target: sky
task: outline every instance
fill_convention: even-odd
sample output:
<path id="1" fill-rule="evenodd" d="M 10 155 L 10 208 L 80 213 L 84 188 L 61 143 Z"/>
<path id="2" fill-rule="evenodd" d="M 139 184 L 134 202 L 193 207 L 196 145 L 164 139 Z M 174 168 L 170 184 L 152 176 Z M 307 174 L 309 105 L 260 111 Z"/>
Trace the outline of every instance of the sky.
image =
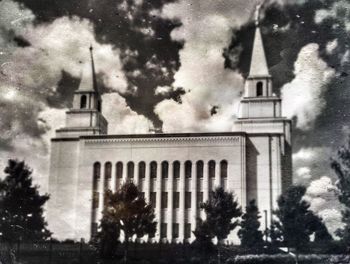
<path id="1" fill-rule="evenodd" d="M 50 139 L 54 134 L 54 130 L 64 125 L 65 111 L 71 107 L 74 92 L 78 87 L 82 70 L 89 64 L 89 46 L 93 45 L 99 87 L 103 94 L 103 113 L 109 122 L 109 134 L 130 133 L 145 133 L 154 128 L 167 132 L 189 132 L 230 131 L 249 68 L 251 50 L 253 42 L 255 6 L 262 2 L 257 0 L 62 0 L 0 0 L 0 166 L 5 167 L 8 158 L 24 159 L 32 169 L 35 182 L 40 185 L 42 193 L 47 191 Z M 340 146 L 344 144 L 350 131 L 350 78 L 349 74 L 350 62 L 350 3 L 346 0 L 266 0 L 259 16 L 269 69 L 274 80 L 274 92 L 283 98 L 283 115 L 293 120 L 293 152 L 294 182 L 306 185 L 308 189 L 305 199 L 310 201 L 312 209 L 322 216 L 330 230 L 334 231 L 340 221 L 340 206 L 337 200 L 335 175 L 330 168 L 330 160 Z"/>

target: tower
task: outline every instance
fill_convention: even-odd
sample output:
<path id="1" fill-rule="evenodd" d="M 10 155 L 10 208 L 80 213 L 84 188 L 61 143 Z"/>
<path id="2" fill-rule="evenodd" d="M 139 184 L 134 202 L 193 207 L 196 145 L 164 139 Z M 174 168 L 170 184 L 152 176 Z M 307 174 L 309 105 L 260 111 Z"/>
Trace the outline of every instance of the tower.
<path id="1" fill-rule="evenodd" d="M 267 225 L 271 223 L 272 215 L 272 211 L 276 208 L 278 196 L 288 188 L 292 182 L 292 161 L 291 138 L 291 120 L 282 116 L 281 109 L 282 99 L 273 93 L 272 84 L 272 77 L 269 72 L 262 36 L 259 23 L 259 7 L 258 5 L 256 14 L 254 42 L 252 51 L 251 62 L 248 76 L 245 82 L 244 93 L 240 102 L 240 109 L 238 115 L 238 119 L 234 122 L 233 131 L 241 131 L 246 133 L 246 152 L 245 156 L 246 162 L 246 201 L 256 200 L 258 206 L 261 211 L 270 212 L 266 215 Z"/>
<path id="2" fill-rule="evenodd" d="M 241 107 L 238 116 L 241 119 L 272 118 L 276 118 L 281 117 L 281 99 L 274 94 L 273 95 L 272 78 L 268 69 L 264 47 L 258 17 L 260 7 L 258 5 L 255 25 L 256 27 L 249 74 L 246 80 L 244 90 L 244 96 L 241 101 Z"/>
<path id="3" fill-rule="evenodd" d="M 56 130 L 56 137 L 72 137 L 84 135 L 96 135 L 107 134 L 107 129 L 108 123 L 101 113 L 102 109 L 102 100 L 98 89 L 96 77 L 92 45 L 90 48 L 90 52 L 91 66 L 85 63 L 82 73 L 82 77 L 77 91 L 75 91 L 73 101 L 73 108 L 66 112 L 66 127 Z"/>

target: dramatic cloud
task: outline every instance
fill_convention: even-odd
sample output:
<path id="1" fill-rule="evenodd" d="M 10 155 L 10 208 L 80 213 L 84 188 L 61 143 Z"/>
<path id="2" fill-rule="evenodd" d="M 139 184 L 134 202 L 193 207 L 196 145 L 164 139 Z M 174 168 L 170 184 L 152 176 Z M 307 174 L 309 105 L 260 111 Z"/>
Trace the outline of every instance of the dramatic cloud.
<path id="1" fill-rule="evenodd" d="M 116 92 L 125 93 L 127 88 L 126 81 L 120 58 L 120 51 L 109 44 L 101 44 L 96 41 L 92 24 L 88 20 L 75 17 L 63 17 L 46 24 L 34 24 L 35 17 L 32 12 L 9 0 L 0 1 L 0 42 L 2 46 L 0 57 L 1 68 L 0 77 L 0 101 L 1 115 L 0 130 L 1 163 L 2 168 L 8 158 L 14 158 L 25 159 L 35 170 L 35 179 L 40 185 L 45 185 L 48 171 L 49 145 L 50 138 L 54 136 L 54 130 L 64 125 L 65 112 L 71 104 L 73 91 L 77 88 L 78 82 L 71 86 L 62 84 L 62 78 L 79 79 L 84 68 L 91 67 L 90 61 L 89 46 L 93 44 L 97 73 L 102 86 L 115 93 L 104 95 L 106 102 L 103 106 L 109 110 L 107 114 L 112 123 L 119 124 L 119 126 L 111 126 L 110 133 L 130 133 L 146 132 L 148 125 L 148 121 L 131 110 L 120 96 Z"/>
<path id="2" fill-rule="evenodd" d="M 174 76 L 175 80 L 173 86 L 183 88 L 186 92 L 178 103 L 172 100 L 164 100 L 155 107 L 155 111 L 163 122 L 163 131 L 226 131 L 231 129 L 234 111 L 233 103 L 237 103 L 243 88 L 243 79 L 241 75 L 225 67 L 225 61 L 222 53 L 229 43 L 232 32 L 231 28 L 242 24 L 250 17 L 256 1 L 222 1 L 218 2 L 204 1 L 180 1 L 176 3 L 166 5 L 163 10 L 163 16 L 171 18 L 177 18 L 182 22 L 182 26 L 173 30 L 172 39 L 185 42 L 184 47 L 180 52 L 180 58 L 181 66 Z"/>
<path id="3" fill-rule="evenodd" d="M 294 65 L 295 69 L 294 71 L 295 77 L 290 83 L 285 84 L 282 88 L 281 93 L 283 100 L 283 108 L 282 110 L 284 115 L 290 118 L 296 117 L 297 121 L 296 126 L 301 129 L 306 130 L 312 128 L 316 119 L 322 112 L 325 107 L 326 100 L 323 97 L 325 91 L 328 87 L 329 81 L 334 77 L 335 71 L 328 66 L 319 56 L 319 46 L 316 44 L 309 44 L 302 48 Z"/>
<path id="4" fill-rule="evenodd" d="M 316 180 L 312 181 L 307 189 L 304 199 L 311 203 L 311 207 L 310 208 L 322 218 L 326 225 L 330 233 L 334 235 L 334 233 L 337 229 L 342 227 L 341 214 L 341 210 L 342 206 L 338 200 L 337 189 L 330 178 L 326 176 L 322 176 L 322 177 Z"/>
<path id="5" fill-rule="evenodd" d="M 109 123 L 108 130 L 108 134 L 137 134 L 148 133 L 153 127 L 152 122 L 143 116 L 136 113 L 128 106 L 124 98 L 117 93 L 110 93 L 108 94 L 104 94 L 102 98 L 104 106 L 102 110 L 103 115 L 105 116 Z"/>

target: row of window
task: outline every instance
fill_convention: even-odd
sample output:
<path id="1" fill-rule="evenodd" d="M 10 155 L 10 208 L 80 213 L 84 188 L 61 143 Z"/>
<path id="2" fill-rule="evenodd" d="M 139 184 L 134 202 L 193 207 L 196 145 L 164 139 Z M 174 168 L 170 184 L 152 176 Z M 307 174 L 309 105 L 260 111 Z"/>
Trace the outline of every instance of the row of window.
<path id="1" fill-rule="evenodd" d="M 161 223 L 160 232 L 160 237 L 163 238 L 167 238 L 167 230 L 168 224 L 166 223 Z M 175 238 L 179 238 L 179 224 L 177 223 L 173 223 L 172 226 L 172 237 Z M 184 227 L 185 235 L 185 239 L 189 239 L 191 236 L 191 225 L 190 223 L 186 223 Z M 92 237 L 96 236 L 98 231 L 98 224 L 96 223 L 92 223 Z"/>
<path id="2" fill-rule="evenodd" d="M 169 164 L 166 160 L 161 163 L 161 177 L 164 179 L 169 177 Z M 228 164 L 226 160 L 222 160 L 220 163 L 220 174 L 222 178 L 226 178 L 228 173 Z M 184 164 L 184 173 L 186 178 L 192 178 L 192 162 L 187 160 Z M 138 163 L 138 175 L 140 179 L 145 178 L 146 174 L 146 163 L 142 161 Z M 131 179 L 134 178 L 135 166 L 134 162 L 128 162 L 126 166 L 127 172 L 127 178 Z M 208 176 L 211 178 L 215 178 L 216 162 L 212 160 L 208 162 Z M 197 178 L 203 178 L 204 162 L 202 161 L 196 161 L 196 172 Z M 93 174 L 94 180 L 99 180 L 101 173 L 101 164 L 98 162 L 96 162 L 93 167 Z M 106 180 L 111 179 L 112 173 L 112 162 L 106 162 L 105 165 L 104 176 Z M 173 178 L 180 178 L 180 161 L 173 161 Z M 116 178 L 122 179 L 123 175 L 123 171 L 124 167 L 122 162 L 116 162 Z M 157 178 L 157 162 L 153 161 L 150 164 L 150 178 Z"/>
<path id="3" fill-rule="evenodd" d="M 163 209 L 167 209 L 168 207 L 168 192 L 162 192 L 161 197 L 161 208 Z M 175 209 L 179 209 L 180 205 L 180 192 L 174 192 L 173 195 L 173 208 Z M 191 205 L 192 199 L 191 192 L 185 192 L 185 209 L 191 209 Z M 93 191 L 93 209 L 97 209 L 99 204 L 99 192 L 95 191 L 94 193 Z M 157 197 L 156 192 L 151 192 L 150 195 L 150 203 L 154 208 L 156 207 Z M 203 203 L 203 192 L 197 192 L 197 208 L 199 208 L 201 203 Z M 141 192 L 141 196 L 144 197 L 144 192 Z"/>
<path id="4" fill-rule="evenodd" d="M 161 223 L 160 232 L 160 237 L 163 238 L 167 238 L 167 228 L 168 224 L 166 223 Z M 179 236 L 179 224 L 177 223 L 173 223 L 172 226 L 172 237 L 174 238 L 178 238 Z M 189 239 L 191 236 L 191 224 L 189 223 L 185 223 L 184 229 L 185 233 L 185 239 Z"/>

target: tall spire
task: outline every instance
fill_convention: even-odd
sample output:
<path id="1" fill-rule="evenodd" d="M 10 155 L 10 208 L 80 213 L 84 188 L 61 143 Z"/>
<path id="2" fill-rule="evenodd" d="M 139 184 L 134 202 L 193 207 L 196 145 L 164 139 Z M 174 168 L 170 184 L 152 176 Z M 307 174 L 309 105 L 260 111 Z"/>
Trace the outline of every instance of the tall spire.
<path id="1" fill-rule="evenodd" d="M 256 28 L 255 32 L 254 43 L 252 53 L 250 69 L 249 73 L 249 77 L 259 77 L 270 76 L 267 64 L 264 48 L 263 42 L 260 29 L 260 23 L 259 19 L 261 4 L 260 4 L 256 6 L 255 17 L 255 22 Z"/>
<path id="2" fill-rule="evenodd" d="M 93 86 L 93 87 L 96 92 L 97 90 L 97 82 L 95 68 L 94 62 L 93 51 L 93 47 L 91 43 L 89 50 L 90 50 L 91 63 L 92 69 Z"/>
<path id="3" fill-rule="evenodd" d="M 93 49 L 92 44 L 89 49 L 90 53 L 90 59 L 91 67 L 86 64 L 82 66 L 84 67 L 83 69 L 80 83 L 78 91 L 83 91 L 98 92 L 97 84 L 97 80 L 96 75 L 94 61 L 93 53 Z"/>

